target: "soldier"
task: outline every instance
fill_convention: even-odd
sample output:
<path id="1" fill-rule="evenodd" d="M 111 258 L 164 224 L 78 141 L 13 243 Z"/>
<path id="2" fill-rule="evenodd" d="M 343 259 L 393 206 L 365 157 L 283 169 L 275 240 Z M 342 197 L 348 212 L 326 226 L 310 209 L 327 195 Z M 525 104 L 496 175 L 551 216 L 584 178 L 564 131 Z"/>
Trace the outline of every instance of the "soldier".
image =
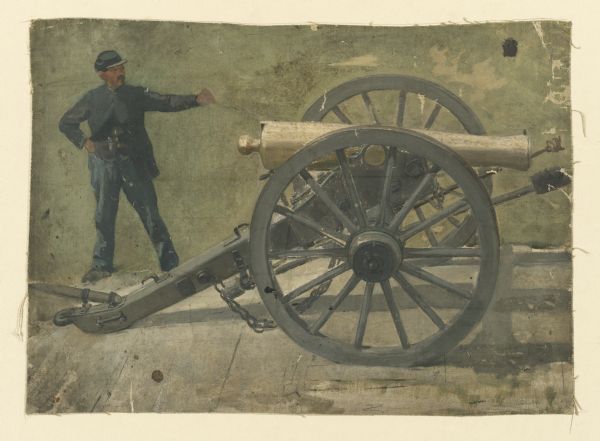
<path id="1" fill-rule="evenodd" d="M 146 88 L 125 84 L 125 61 L 115 50 L 100 52 L 95 62 L 95 70 L 105 84 L 89 91 L 70 109 L 62 117 L 59 124 L 60 131 L 78 148 L 87 150 L 91 182 L 96 200 L 95 222 L 97 235 L 91 269 L 82 277 L 82 282 L 93 282 L 108 276 L 114 271 L 113 262 L 115 242 L 115 222 L 121 188 L 138 214 L 154 246 L 162 271 L 168 271 L 177 266 L 179 259 L 166 226 L 159 214 L 156 195 L 152 179 L 158 176 L 159 171 L 154 158 L 152 145 L 144 125 L 144 112 L 149 111 L 174 112 L 215 103 L 214 97 L 208 89 L 204 89 L 197 95 L 161 95 Z M 91 134 L 88 138 L 80 128 L 80 124 L 87 120 Z"/>

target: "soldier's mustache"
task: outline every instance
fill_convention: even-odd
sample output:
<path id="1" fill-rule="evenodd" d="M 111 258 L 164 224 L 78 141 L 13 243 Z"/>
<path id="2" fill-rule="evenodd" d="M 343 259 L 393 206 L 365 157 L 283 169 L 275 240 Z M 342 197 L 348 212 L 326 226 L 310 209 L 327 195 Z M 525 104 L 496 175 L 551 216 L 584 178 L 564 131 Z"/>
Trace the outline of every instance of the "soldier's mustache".
<path id="1" fill-rule="evenodd" d="M 118 78 L 120 80 L 125 80 L 125 75 L 119 75 Z"/>

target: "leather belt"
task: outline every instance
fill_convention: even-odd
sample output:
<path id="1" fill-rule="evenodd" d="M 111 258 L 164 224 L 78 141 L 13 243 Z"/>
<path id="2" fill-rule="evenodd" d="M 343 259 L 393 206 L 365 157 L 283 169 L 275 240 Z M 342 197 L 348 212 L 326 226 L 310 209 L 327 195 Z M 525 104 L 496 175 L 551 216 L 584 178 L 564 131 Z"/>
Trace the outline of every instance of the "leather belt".
<path id="1" fill-rule="evenodd" d="M 111 135 L 106 138 L 105 140 L 95 141 L 95 153 L 99 158 L 107 160 L 114 159 L 116 158 L 117 154 L 124 155 L 128 155 L 130 151 L 129 145 L 121 140 L 120 136 L 125 132 L 121 129 L 115 128 L 111 130 Z"/>

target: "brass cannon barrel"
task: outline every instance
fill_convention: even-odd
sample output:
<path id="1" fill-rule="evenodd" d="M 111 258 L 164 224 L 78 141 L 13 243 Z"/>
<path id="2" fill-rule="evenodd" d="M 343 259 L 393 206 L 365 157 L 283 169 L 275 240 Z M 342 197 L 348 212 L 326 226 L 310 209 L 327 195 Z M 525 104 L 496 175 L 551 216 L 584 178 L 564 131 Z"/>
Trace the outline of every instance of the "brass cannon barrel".
<path id="1" fill-rule="evenodd" d="M 451 148 L 465 159 L 471 166 L 496 167 L 505 167 L 520 170 L 528 170 L 532 153 L 529 138 L 525 135 L 499 136 L 474 135 L 425 130 L 414 130 L 435 139 Z M 282 164 L 311 141 L 327 133 L 349 127 L 349 125 L 317 122 L 284 122 L 266 121 L 261 123 L 261 134 L 259 139 L 246 135 L 240 136 L 238 144 L 238 151 L 242 154 L 248 155 L 254 152 L 258 152 L 264 167 L 271 170 Z M 377 148 L 373 148 L 370 157 L 375 164 L 378 160 Z M 327 167 L 326 163 L 315 166 Z"/>

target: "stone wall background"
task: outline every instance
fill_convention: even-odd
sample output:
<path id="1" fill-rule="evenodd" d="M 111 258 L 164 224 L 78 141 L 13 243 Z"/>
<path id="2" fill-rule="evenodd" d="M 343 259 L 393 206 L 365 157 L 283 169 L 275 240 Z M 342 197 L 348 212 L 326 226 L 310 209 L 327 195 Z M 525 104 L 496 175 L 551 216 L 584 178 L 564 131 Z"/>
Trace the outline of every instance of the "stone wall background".
<path id="1" fill-rule="evenodd" d="M 566 151 L 536 158 L 530 173 L 549 166 L 571 164 L 569 65 L 570 49 L 570 23 L 552 21 L 415 27 L 313 26 L 255 26 L 136 21 L 67 19 L 34 21 L 31 28 L 31 49 L 33 114 L 29 275 L 31 279 L 75 284 L 89 266 L 95 235 L 93 216 L 95 202 L 89 181 L 86 153 L 76 149 L 57 129 L 59 118 L 84 92 L 100 84 L 92 65 L 98 52 L 112 47 L 128 59 L 126 81 L 165 93 L 189 94 L 209 86 L 218 99 L 218 105 L 179 113 L 147 113 L 146 126 L 153 141 L 161 175 L 155 181 L 161 211 L 183 261 L 229 236 L 234 226 L 249 219 L 262 184 L 257 177 L 264 172 L 257 157 L 240 157 L 235 146 L 240 133 L 259 134 L 259 120 L 299 120 L 307 107 L 324 92 L 345 81 L 368 74 L 393 73 L 412 75 L 435 81 L 461 97 L 474 110 L 489 134 L 506 135 L 527 131 L 537 146 L 543 146 L 547 138 L 561 135 Z M 567 194 L 557 192 L 541 197 L 530 197 L 497 209 L 502 242 L 545 247 L 571 244 L 571 205 Z M 117 222 L 116 267 L 121 270 L 158 269 L 153 249 L 135 213 L 123 196 Z M 528 184 L 527 173 L 505 171 L 496 178 L 495 193 Z M 517 57 L 503 57 L 502 44 L 508 37 L 518 41 Z"/>

